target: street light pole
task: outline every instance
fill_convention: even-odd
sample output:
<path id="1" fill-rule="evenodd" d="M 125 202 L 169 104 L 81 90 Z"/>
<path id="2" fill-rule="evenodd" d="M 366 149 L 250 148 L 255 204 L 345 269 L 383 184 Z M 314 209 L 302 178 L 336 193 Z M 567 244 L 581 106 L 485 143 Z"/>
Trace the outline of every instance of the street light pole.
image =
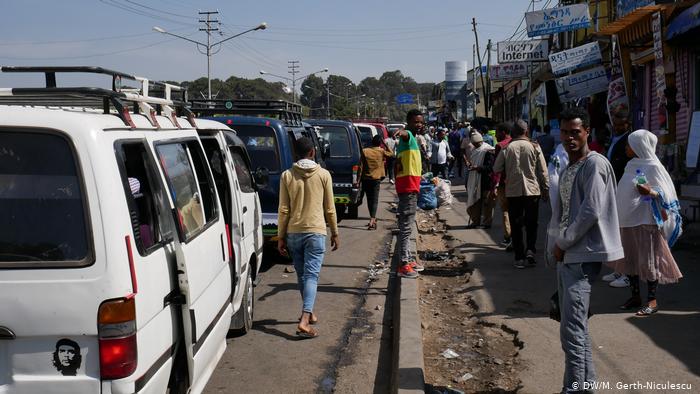
<path id="1" fill-rule="evenodd" d="M 293 102 L 296 103 L 296 82 L 304 79 L 312 75 L 324 72 L 328 72 L 329 71 L 328 67 L 323 69 L 297 78 L 291 78 L 271 73 L 261 70 L 258 72 L 262 75 L 269 75 L 289 82 L 292 84 L 293 96 Z"/>
<path id="2" fill-rule="evenodd" d="M 212 12 L 207 14 L 207 20 L 202 22 L 207 22 L 207 27 L 199 30 L 207 32 L 207 42 L 205 43 L 190 39 L 186 37 L 171 33 L 157 26 L 153 26 L 153 30 L 160 33 L 176 37 L 193 43 L 197 45 L 197 48 L 201 54 L 200 46 L 206 49 L 205 55 L 207 56 L 207 69 L 208 91 L 208 99 L 211 99 L 211 77 L 210 79 L 211 64 L 210 57 L 217 53 L 212 53 L 212 48 L 213 48 L 227 41 L 253 31 L 260 30 L 264 30 L 268 27 L 264 21 L 257 26 L 211 44 L 211 31 L 219 30 L 210 28 L 210 23 L 213 22 L 210 18 L 210 14 L 215 12 Z"/>

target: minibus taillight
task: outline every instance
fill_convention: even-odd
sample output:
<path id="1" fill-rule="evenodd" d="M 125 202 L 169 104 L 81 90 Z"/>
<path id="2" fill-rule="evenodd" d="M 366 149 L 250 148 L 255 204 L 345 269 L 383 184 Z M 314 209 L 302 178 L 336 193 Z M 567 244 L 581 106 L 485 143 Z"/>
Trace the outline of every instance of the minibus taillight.
<path id="1" fill-rule="evenodd" d="M 353 174 L 353 186 L 357 186 L 359 183 L 359 178 L 358 174 L 359 170 L 359 166 L 358 165 L 354 165 L 352 168 Z"/>
<path id="2" fill-rule="evenodd" d="M 119 379 L 129 376 L 136 370 L 137 362 L 136 324 L 135 313 L 135 298 L 104 301 L 101 305 L 98 314 L 98 328 L 100 359 L 100 371 L 102 379 Z"/>

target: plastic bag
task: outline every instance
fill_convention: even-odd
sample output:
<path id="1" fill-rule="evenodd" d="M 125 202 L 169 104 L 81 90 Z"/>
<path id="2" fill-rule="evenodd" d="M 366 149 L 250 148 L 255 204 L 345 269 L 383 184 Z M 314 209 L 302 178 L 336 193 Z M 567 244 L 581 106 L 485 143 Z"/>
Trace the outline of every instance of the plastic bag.
<path id="1" fill-rule="evenodd" d="M 438 204 L 437 198 L 434 185 L 431 183 L 424 183 L 422 182 L 420 186 L 420 190 L 417 203 L 418 207 L 424 210 L 431 210 L 436 208 Z"/>
<path id="2" fill-rule="evenodd" d="M 436 193 L 438 202 L 438 206 L 449 205 L 452 203 L 451 182 L 448 180 L 443 180 L 438 178 L 439 180 L 436 186 Z"/>

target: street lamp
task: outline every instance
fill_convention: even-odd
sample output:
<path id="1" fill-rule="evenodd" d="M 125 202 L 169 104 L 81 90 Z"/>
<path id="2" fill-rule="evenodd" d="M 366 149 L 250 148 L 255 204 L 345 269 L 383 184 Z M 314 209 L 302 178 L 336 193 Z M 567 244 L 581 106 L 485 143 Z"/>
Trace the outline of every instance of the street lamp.
<path id="1" fill-rule="evenodd" d="M 327 72 L 329 71 L 328 67 L 323 69 L 300 77 L 295 78 L 291 78 L 271 73 L 261 70 L 258 72 L 262 75 L 267 75 L 279 78 L 287 81 L 292 83 L 293 102 L 296 103 L 296 82 L 304 79 L 308 77 L 320 73 Z"/>
<path id="2" fill-rule="evenodd" d="M 211 35 L 209 31 L 207 31 L 207 42 L 203 43 L 167 31 L 157 26 L 153 26 L 153 30 L 160 33 L 176 37 L 196 44 L 199 52 L 207 56 L 207 70 L 208 92 L 208 99 L 211 100 L 211 82 L 210 75 L 211 65 L 210 59 L 212 55 L 219 52 L 212 53 L 212 48 L 234 38 L 238 37 L 249 32 L 259 30 L 265 30 L 267 27 L 267 23 L 263 22 L 257 26 L 211 44 Z M 200 47 L 201 46 L 205 48 L 207 52 L 201 52 Z"/>

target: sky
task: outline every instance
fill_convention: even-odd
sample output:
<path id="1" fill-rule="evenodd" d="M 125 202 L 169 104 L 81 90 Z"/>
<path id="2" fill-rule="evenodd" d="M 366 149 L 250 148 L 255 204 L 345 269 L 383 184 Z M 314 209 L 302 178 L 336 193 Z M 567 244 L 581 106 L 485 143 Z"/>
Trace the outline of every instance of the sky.
<path id="1" fill-rule="evenodd" d="M 385 71 L 398 70 L 420 82 L 439 82 L 445 79 L 445 61 L 465 60 L 472 64 L 474 36 L 471 26 L 472 17 L 476 18 L 480 47 L 484 53 L 487 40 L 492 39 L 493 45 L 516 34 L 515 38 L 524 36 L 519 25 L 527 8 L 532 4 L 530 0 L 448 0 L 434 1 L 398 0 L 252 1 L 131 0 L 4 0 L 0 27 L 0 65 L 82 65 L 99 66 L 157 80 L 184 81 L 206 76 L 207 57 L 199 53 L 195 44 L 153 31 L 154 26 L 199 42 L 206 42 L 207 34 L 199 30 L 199 11 L 219 11 L 220 31 L 212 33 L 212 43 L 267 22 L 267 30 L 251 32 L 232 39 L 213 50 L 219 52 L 211 57 L 211 77 L 225 79 L 232 75 L 248 78 L 260 77 L 260 69 L 286 77 L 288 60 L 299 60 L 299 77 L 326 68 L 330 74 L 344 75 L 356 83 L 369 76 L 378 77 Z M 43 77 L 0 73 L 0 87 L 35 86 L 43 82 Z M 536 0 L 533 6 L 539 9 L 552 1 Z M 278 81 L 274 76 L 264 76 L 268 81 Z"/>

